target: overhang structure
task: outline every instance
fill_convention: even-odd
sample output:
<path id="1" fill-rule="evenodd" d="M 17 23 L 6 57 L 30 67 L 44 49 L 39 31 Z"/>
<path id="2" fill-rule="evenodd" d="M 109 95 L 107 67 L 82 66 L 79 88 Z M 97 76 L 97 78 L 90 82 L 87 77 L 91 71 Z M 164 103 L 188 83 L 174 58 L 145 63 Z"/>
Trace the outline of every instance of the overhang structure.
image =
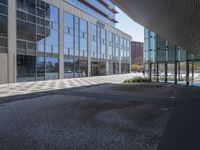
<path id="1" fill-rule="evenodd" d="M 134 20 L 142 25 L 177 45 L 189 52 L 196 55 L 200 56 L 200 0 L 112 0 L 113 4 L 114 3 Z"/>

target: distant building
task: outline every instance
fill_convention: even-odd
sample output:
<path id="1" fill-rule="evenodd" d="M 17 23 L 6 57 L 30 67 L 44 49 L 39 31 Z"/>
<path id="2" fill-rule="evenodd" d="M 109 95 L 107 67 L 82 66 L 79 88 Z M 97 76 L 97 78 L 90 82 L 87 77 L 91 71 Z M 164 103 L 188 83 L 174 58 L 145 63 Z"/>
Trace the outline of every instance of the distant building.
<path id="1" fill-rule="evenodd" d="M 143 65 L 143 42 L 138 42 L 132 41 L 131 44 L 131 60 L 132 64 L 141 65 Z"/>

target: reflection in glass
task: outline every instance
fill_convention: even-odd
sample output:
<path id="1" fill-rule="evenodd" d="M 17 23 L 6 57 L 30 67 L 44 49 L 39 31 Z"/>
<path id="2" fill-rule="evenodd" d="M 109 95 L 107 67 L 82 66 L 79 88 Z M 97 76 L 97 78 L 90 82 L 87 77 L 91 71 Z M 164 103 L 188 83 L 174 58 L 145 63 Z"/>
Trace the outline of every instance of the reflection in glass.
<path id="1" fill-rule="evenodd" d="M 21 55 L 17 55 L 17 77 L 18 81 L 34 81 L 35 79 L 35 71 L 36 61 L 36 57 L 34 56 Z"/>
<path id="2" fill-rule="evenodd" d="M 88 61 L 86 60 L 80 60 L 80 77 L 87 77 L 88 75 Z"/>
<path id="3" fill-rule="evenodd" d="M 58 70 L 59 72 L 58 58 L 46 57 L 46 62 L 45 60 L 46 64 L 46 78 L 47 80 L 52 79 L 58 79 Z"/>
<path id="4" fill-rule="evenodd" d="M 58 13 L 58 8 L 46 3 L 41 0 L 17 0 L 17 52 L 18 54 L 22 52 L 26 54 L 29 58 L 35 57 L 35 62 L 37 66 L 34 65 L 37 73 L 37 80 L 52 79 L 58 78 L 58 58 L 59 48 L 58 43 L 59 35 L 58 28 L 59 24 Z M 18 71 L 20 78 L 24 78 L 25 81 L 27 74 L 22 74 L 20 73 L 22 69 L 19 64 L 19 71 Z M 37 51 L 37 53 L 34 52 Z M 44 57 L 47 56 L 47 58 Z M 46 60 L 46 64 L 45 61 L 43 61 Z M 36 73 L 35 76 L 36 78 Z"/>
<path id="5" fill-rule="evenodd" d="M 72 78 L 74 75 L 74 62 L 73 58 L 65 58 L 64 61 L 64 77 L 67 78 Z"/>
<path id="6" fill-rule="evenodd" d="M 37 80 L 44 80 L 45 78 L 45 66 L 44 57 L 40 56 L 38 57 L 37 58 Z"/>
<path id="7" fill-rule="evenodd" d="M 74 54 L 74 16 L 72 14 L 65 12 L 64 13 L 64 54 L 69 56 L 73 56 Z"/>

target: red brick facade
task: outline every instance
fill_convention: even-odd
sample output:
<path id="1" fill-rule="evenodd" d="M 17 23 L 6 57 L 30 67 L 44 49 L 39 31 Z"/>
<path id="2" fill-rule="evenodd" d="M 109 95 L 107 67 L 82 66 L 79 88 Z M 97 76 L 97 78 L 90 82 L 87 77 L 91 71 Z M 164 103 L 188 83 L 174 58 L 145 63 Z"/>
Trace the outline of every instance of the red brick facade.
<path id="1" fill-rule="evenodd" d="M 143 42 L 138 42 L 132 41 L 131 44 L 131 60 L 132 64 L 143 65 Z"/>

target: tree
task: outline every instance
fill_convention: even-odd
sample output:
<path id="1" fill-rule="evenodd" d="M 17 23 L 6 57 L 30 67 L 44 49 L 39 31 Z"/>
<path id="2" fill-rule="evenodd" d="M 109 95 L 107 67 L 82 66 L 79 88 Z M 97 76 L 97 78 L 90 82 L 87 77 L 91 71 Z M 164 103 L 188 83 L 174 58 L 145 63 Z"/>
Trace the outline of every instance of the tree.
<path id="1" fill-rule="evenodd" d="M 131 67 L 131 70 L 134 71 L 140 71 L 143 67 L 139 65 L 135 64 L 134 63 Z"/>

